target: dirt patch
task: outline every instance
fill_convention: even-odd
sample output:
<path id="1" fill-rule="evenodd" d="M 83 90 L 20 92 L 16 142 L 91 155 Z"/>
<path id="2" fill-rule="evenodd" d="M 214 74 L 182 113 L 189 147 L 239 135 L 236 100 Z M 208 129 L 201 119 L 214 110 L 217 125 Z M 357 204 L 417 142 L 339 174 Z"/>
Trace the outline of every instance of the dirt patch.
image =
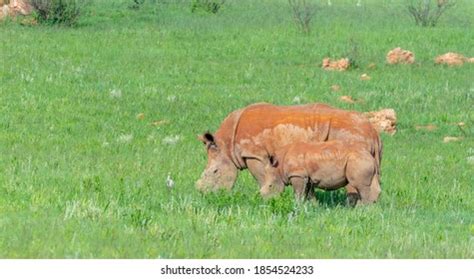
<path id="1" fill-rule="evenodd" d="M 9 6 L 7 5 L 1 5 L 0 8 L 0 20 L 1 20 L 8 16 L 9 14 Z"/>
<path id="2" fill-rule="evenodd" d="M 337 60 L 333 60 L 329 58 L 324 58 L 322 63 L 322 67 L 324 70 L 335 71 L 346 71 L 350 66 L 350 62 L 348 58 L 344 58 Z"/>
<path id="3" fill-rule="evenodd" d="M 396 127 L 397 121 L 396 113 L 394 109 L 389 108 L 387 109 L 383 109 L 379 111 L 375 111 L 363 113 L 369 118 L 369 120 L 371 123 L 379 133 L 384 132 L 390 135 L 394 135 L 397 131 Z"/>
<path id="4" fill-rule="evenodd" d="M 7 5 L 6 1 L 0 1 L 0 19 L 2 19 L 8 16 L 13 17 L 15 17 L 19 15 L 28 15 L 32 13 L 33 9 L 33 8 L 27 0 L 10 0 L 10 1 Z"/>
<path id="5" fill-rule="evenodd" d="M 427 124 L 429 125 L 416 125 L 415 128 L 417 130 L 432 131 L 437 130 L 437 126 L 436 126 L 432 124 Z"/>
<path id="6" fill-rule="evenodd" d="M 464 56 L 461 54 L 452 52 L 448 52 L 435 58 L 435 63 L 438 64 L 444 64 L 450 66 L 460 66 L 464 64 L 464 62 L 469 63 L 474 63 L 474 58 L 468 58 Z"/>
<path id="7" fill-rule="evenodd" d="M 386 59 L 388 64 L 413 64 L 415 61 L 415 56 L 413 52 L 406 50 L 402 49 L 398 47 L 388 52 Z"/>

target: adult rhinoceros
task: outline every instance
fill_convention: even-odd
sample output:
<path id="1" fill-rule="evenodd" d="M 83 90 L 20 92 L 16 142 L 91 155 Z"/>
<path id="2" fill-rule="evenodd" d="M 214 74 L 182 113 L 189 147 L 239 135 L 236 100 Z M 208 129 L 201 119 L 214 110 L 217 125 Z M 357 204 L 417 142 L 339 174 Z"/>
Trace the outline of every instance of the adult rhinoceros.
<path id="1" fill-rule="evenodd" d="M 252 151 L 257 146 L 264 149 L 270 154 L 288 144 L 299 141 L 308 142 L 321 142 L 335 139 L 360 142 L 375 158 L 377 171 L 377 179 L 380 179 L 380 167 L 382 151 L 382 144 L 379 135 L 365 116 L 357 112 L 342 110 L 323 104 L 313 104 L 289 106 L 278 106 L 266 103 L 257 103 L 232 112 L 228 115 L 214 135 L 208 132 L 199 137 L 207 148 L 208 162 L 206 168 L 195 186 L 202 191 L 212 191 L 220 189 L 232 189 L 239 170 L 248 169 L 261 185 L 264 179 L 264 165 Z M 356 189 L 347 186 L 348 197 L 352 199 L 359 197 Z M 380 188 L 373 191 L 380 192 Z M 247 149 L 246 146 L 253 146 Z"/>

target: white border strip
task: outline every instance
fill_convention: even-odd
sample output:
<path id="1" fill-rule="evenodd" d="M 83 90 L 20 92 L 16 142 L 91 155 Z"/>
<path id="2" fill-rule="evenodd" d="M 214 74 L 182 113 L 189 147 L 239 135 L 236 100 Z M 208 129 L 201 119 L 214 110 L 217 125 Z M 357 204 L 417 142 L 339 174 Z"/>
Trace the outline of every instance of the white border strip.
<path id="1" fill-rule="evenodd" d="M 402 279 L 415 278 L 444 279 L 471 278 L 474 274 L 474 260 L 0 260 L 0 278 L 28 278 L 69 279 L 112 278 L 116 279 L 123 278 L 194 278 L 198 279 L 227 278 L 314 278 L 327 279 L 331 278 L 356 279 Z M 313 274 L 292 274 L 288 275 L 271 273 L 267 274 L 255 274 L 255 266 L 259 268 L 269 266 L 271 270 L 278 272 L 278 266 L 313 266 Z M 221 271 L 227 268 L 241 268 L 245 271 L 245 275 L 220 275 L 202 274 L 186 275 L 184 270 L 210 270 L 217 266 Z M 162 274 L 166 268 L 176 271 L 181 270 L 180 274 Z"/>

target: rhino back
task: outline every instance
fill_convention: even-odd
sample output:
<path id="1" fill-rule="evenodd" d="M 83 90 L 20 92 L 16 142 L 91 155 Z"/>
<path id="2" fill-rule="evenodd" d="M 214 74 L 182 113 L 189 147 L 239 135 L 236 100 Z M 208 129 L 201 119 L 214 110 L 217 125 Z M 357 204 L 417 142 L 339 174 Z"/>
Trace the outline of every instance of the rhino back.
<path id="1" fill-rule="evenodd" d="M 334 139 L 366 141 L 372 142 L 379 136 L 368 120 L 362 114 L 338 109 L 322 104 L 315 104 L 292 106 L 278 106 L 267 104 L 263 104 L 245 109 L 240 116 L 238 128 L 235 135 L 235 141 L 239 142 L 243 140 L 251 140 L 256 144 L 265 146 L 271 150 L 275 150 L 285 145 L 290 144 L 296 141 L 313 142 L 319 142 Z"/>

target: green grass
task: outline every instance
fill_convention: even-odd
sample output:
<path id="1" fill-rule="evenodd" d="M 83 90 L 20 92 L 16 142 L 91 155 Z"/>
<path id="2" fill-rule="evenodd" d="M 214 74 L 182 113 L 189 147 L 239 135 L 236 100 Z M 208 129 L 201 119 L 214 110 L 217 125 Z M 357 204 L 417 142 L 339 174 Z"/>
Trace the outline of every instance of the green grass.
<path id="1" fill-rule="evenodd" d="M 474 258 L 474 166 L 468 158 L 474 156 L 474 69 L 472 64 L 452 68 L 434 65 L 433 57 L 451 50 L 472 57 L 474 7 L 469 0 L 462 1 L 444 17 L 436 28 L 418 28 L 406 14 L 402 1 L 364 1 L 364 7 L 357 8 L 354 1 L 342 0 L 329 7 L 323 5 L 316 15 L 309 35 L 300 34 L 294 25 L 286 1 L 228 1 L 218 14 L 192 13 L 186 0 L 169 5 L 151 1 L 140 12 L 127 9 L 130 1 L 97 1 L 87 10 L 76 28 L 28 27 L 9 21 L 0 24 L 1 56 L 0 135 L 0 257 L 7 258 Z M 195 191 L 194 184 L 206 164 L 205 152 L 195 136 L 207 130 L 214 131 L 229 112 L 255 102 L 291 104 L 297 95 L 304 102 L 324 102 L 338 107 L 362 111 L 393 107 L 398 113 L 398 133 L 392 137 L 383 134 L 382 195 L 377 205 L 354 209 L 343 207 L 344 192 L 318 192 L 319 204 L 294 204 L 291 188 L 276 200 L 264 201 L 258 196 L 257 184 L 247 171 L 242 172 L 232 192 L 203 195 Z M 357 68 L 344 73 L 326 72 L 319 68 L 325 56 L 340 57 L 349 53 L 354 43 L 358 47 Z M 410 66 L 390 66 L 385 64 L 385 53 L 398 46 L 413 51 L 418 62 Z M 365 100 L 353 105 L 341 103 L 338 99 L 342 94 Z M 432 132 L 415 130 L 414 125 L 434 124 L 439 128 Z M 460 142 L 443 143 L 443 136 L 463 136 Z M 168 174 L 175 180 L 175 187 L 169 191 L 164 183 Z M 170 144 L 163 139 L 178 135 L 178 143 Z M 360 81 L 359 76 L 365 72 L 373 78 L 369 81 Z M 335 83 L 343 89 L 335 94 L 329 89 Z M 158 119 L 170 122 L 156 126 L 150 124 Z M 466 123 L 462 131 L 454 124 L 461 121 Z M 369 63 L 376 63 L 376 69 L 368 69 Z"/>

